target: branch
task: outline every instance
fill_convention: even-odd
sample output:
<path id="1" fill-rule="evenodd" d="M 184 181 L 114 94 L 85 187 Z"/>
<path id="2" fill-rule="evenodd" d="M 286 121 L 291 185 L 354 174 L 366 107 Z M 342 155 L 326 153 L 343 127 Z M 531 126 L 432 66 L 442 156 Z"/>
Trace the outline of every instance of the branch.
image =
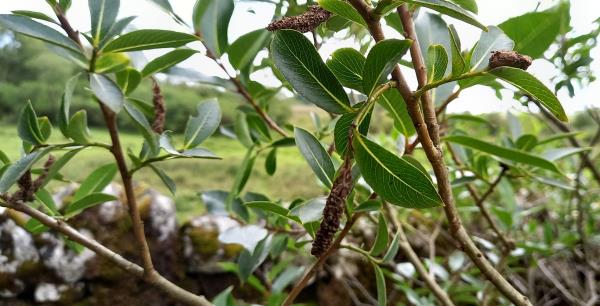
<path id="1" fill-rule="evenodd" d="M 206 56 L 214 61 L 227 75 L 229 79 L 235 86 L 239 94 L 243 96 L 248 103 L 252 106 L 257 113 L 270 128 L 278 133 L 283 137 L 287 137 L 287 133 L 262 109 L 239 80 L 237 76 L 230 75 L 226 68 L 221 61 L 220 58 L 216 57 L 208 47 L 204 44 L 206 51 Z M 196 33 L 195 36 L 201 37 L 201 33 Z"/>
<path id="2" fill-rule="evenodd" d="M 22 202 L 14 203 L 0 203 L 0 205 L 23 213 L 37 220 L 44 225 L 59 232 L 69 238 L 69 239 L 82 245 L 94 252 L 98 255 L 110 261 L 120 268 L 137 277 L 160 289 L 176 300 L 189 305 L 198 305 L 207 306 L 212 304 L 202 296 L 197 296 L 175 285 L 157 273 L 155 273 L 149 277 L 146 276 L 142 267 L 124 258 L 118 254 L 104 246 L 95 240 L 85 236 L 63 221 L 59 219 L 55 219 L 41 212 Z"/>
<path id="3" fill-rule="evenodd" d="M 198 296 L 179 287 L 162 276 L 154 269 L 149 248 L 146 239 L 144 231 L 144 227 L 137 204 L 132 181 L 132 177 L 128 169 L 119 137 L 116 114 L 102 103 L 100 100 L 96 99 L 102 111 L 112 142 L 111 151 L 117 164 L 122 180 L 126 195 L 130 218 L 131 218 L 135 239 L 140 249 L 140 255 L 142 259 L 143 268 L 141 278 L 147 282 L 157 286 L 171 297 L 177 300 L 190 305 L 212 305 L 202 296 Z M 55 12 L 61 23 L 63 29 L 81 48 L 82 45 L 78 37 L 78 33 L 71 27 L 66 17 L 61 10 L 55 8 Z M 94 49 L 90 63 L 89 70 L 93 73 L 95 66 L 95 61 L 97 57 L 97 53 Z M 67 232 L 77 238 L 79 233 L 71 228 L 73 230 Z M 45 216 L 42 212 L 36 211 L 39 213 L 38 217 Z M 60 229 L 60 222 L 54 227 Z"/>
<path id="4" fill-rule="evenodd" d="M 306 286 L 311 278 L 315 275 L 317 271 L 325 262 L 339 247 L 342 241 L 349 232 L 352 227 L 358 218 L 358 216 L 353 216 L 346 224 L 331 246 L 327 250 L 324 254 L 319 257 L 318 259 L 311 267 L 307 268 L 301 280 L 296 283 L 284 301 L 282 306 L 287 306 L 291 305 L 299 294 Z"/>
<path id="5" fill-rule="evenodd" d="M 400 238 L 399 245 L 403 252 L 408 258 L 428 287 L 436 297 L 440 301 L 442 305 L 449 306 L 453 306 L 454 304 L 447 294 L 437 283 L 434 278 L 428 273 L 426 268 L 412 247 L 404 231 L 402 224 L 386 203 L 385 207 L 397 231 Z"/>
<path id="6" fill-rule="evenodd" d="M 527 306 L 531 305 L 528 299 L 511 285 L 492 265 L 484 256 L 474 243 L 463 226 L 457 209 L 455 205 L 448 173 L 439 144 L 439 128 L 433 103 L 426 92 L 423 96 L 423 114 L 398 66 L 392 72 L 392 78 L 398 82 L 398 89 L 406 102 L 408 107 L 409 114 L 415 126 L 425 152 L 433 168 L 438 184 L 439 193 L 445 204 L 444 208 L 453 236 L 460 244 L 462 249 L 471 259 L 483 274 L 510 300 L 515 304 L 521 306 Z M 350 0 L 350 2 L 364 18 L 375 41 L 384 40 L 384 36 L 379 21 L 371 16 L 371 9 L 363 0 Z M 426 73 L 423 58 L 418 49 L 413 42 L 411 49 L 413 64 L 419 80 L 420 87 L 424 86 L 423 80 L 426 80 Z M 397 9 L 408 38 L 416 38 L 412 17 L 405 3 Z"/>

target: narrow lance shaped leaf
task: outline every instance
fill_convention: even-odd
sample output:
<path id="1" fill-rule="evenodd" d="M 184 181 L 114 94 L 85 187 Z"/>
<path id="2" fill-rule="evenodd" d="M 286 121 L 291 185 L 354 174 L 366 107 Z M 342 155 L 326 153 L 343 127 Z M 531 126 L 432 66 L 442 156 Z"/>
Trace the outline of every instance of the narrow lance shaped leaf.
<path id="1" fill-rule="evenodd" d="M 5 170 L 0 179 L 0 193 L 4 193 L 8 191 L 26 171 L 30 169 L 38 160 L 48 153 L 54 148 L 48 147 L 38 151 L 36 151 L 26 155 L 10 166 Z"/>
<path id="2" fill-rule="evenodd" d="M 270 38 L 271 34 L 264 29 L 259 29 L 243 35 L 230 45 L 227 52 L 229 60 L 233 67 L 239 70 L 243 70 L 252 63 L 259 51 L 261 51 L 265 46 L 268 39 Z"/>
<path id="3" fill-rule="evenodd" d="M 184 137 L 184 148 L 191 148 L 200 144 L 216 131 L 219 126 L 221 119 L 221 112 L 219 104 L 215 99 L 204 102 L 198 105 L 198 115 L 195 117 L 190 117 L 186 126 Z"/>
<path id="4" fill-rule="evenodd" d="M 118 72 L 115 74 L 117 83 L 125 94 L 129 94 L 133 92 L 137 87 L 140 83 L 142 79 L 141 73 L 134 69 L 130 68 Z"/>
<path id="5" fill-rule="evenodd" d="M 92 193 L 101 192 L 112 180 L 116 174 L 118 170 L 117 165 L 113 163 L 102 166 L 93 171 L 81 184 L 79 188 L 73 196 L 73 201 L 77 201 Z"/>
<path id="6" fill-rule="evenodd" d="M 489 60 L 493 51 L 512 50 L 515 43 L 498 28 L 493 26 L 490 26 L 487 32 L 483 31 L 478 42 L 472 51 L 470 63 L 471 71 L 477 71 L 484 70 L 488 65 Z"/>
<path id="7" fill-rule="evenodd" d="M 55 24 L 59 23 L 51 17 L 41 12 L 25 10 L 15 10 L 11 12 L 13 13 L 11 14 L 18 15 L 19 15 L 35 19 L 37 19 L 50 22 Z"/>
<path id="8" fill-rule="evenodd" d="M 107 77 L 103 75 L 97 74 L 90 74 L 90 86 L 94 94 L 100 101 L 102 103 L 112 110 L 113 112 L 118 113 L 123 106 L 124 102 L 124 96 L 121 90 L 116 83 Z"/>
<path id="9" fill-rule="evenodd" d="M 490 74 L 511 84 L 529 96 L 536 101 L 537 101 L 561 121 L 568 121 L 567 116 L 560 102 L 553 92 L 549 89 L 539 80 L 524 70 L 512 67 L 498 67 L 488 72 Z"/>
<path id="10" fill-rule="evenodd" d="M 157 73 L 162 72 L 184 61 L 193 55 L 197 53 L 197 51 L 190 49 L 176 49 L 157 58 L 148 63 L 142 70 L 141 73 L 142 77 L 146 77 Z"/>
<path id="11" fill-rule="evenodd" d="M 18 124 L 17 128 L 19 137 L 24 141 L 34 145 L 40 145 L 44 143 L 44 137 L 41 130 L 37 116 L 30 101 L 29 101 L 23 109 L 19 118 Z"/>
<path id="12" fill-rule="evenodd" d="M 335 51 L 328 60 L 327 65 L 343 86 L 363 92 L 363 78 L 362 74 L 365 66 L 366 58 L 359 52 L 352 48 L 343 48 Z"/>
<path id="13" fill-rule="evenodd" d="M 465 72 L 467 67 L 464 57 L 462 55 L 461 44 L 460 39 L 457 32 L 453 25 L 450 25 L 448 28 L 449 35 L 451 40 L 450 43 L 451 47 L 452 69 L 452 75 L 457 76 Z"/>
<path id="14" fill-rule="evenodd" d="M 412 42 L 411 40 L 407 40 L 388 39 L 379 42 L 372 48 L 367 57 L 363 72 L 363 90 L 366 95 L 370 96 L 377 86 L 385 82 L 391 72 L 409 48 Z"/>
<path id="15" fill-rule="evenodd" d="M 152 164 L 148 165 L 159 177 L 165 186 L 168 188 L 172 195 L 175 195 L 176 191 L 176 184 L 172 178 L 166 174 L 163 170 Z"/>
<path id="16" fill-rule="evenodd" d="M 301 128 L 295 128 L 294 132 L 296 143 L 301 153 L 313 171 L 322 183 L 329 188 L 331 188 L 335 172 L 334 166 L 330 156 L 317 139 L 309 132 Z"/>
<path id="17" fill-rule="evenodd" d="M 86 144 L 90 142 L 90 134 L 88 126 L 87 118 L 87 114 L 85 110 L 79 110 L 70 118 L 65 136 L 71 138 L 77 143 L 82 144 Z"/>
<path id="18" fill-rule="evenodd" d="M 440 80 L 444 77 L 447 68 L 448 62 L 448 56 L 446 51 L 442 45 L 432 45 L 428 47 L 427 60 L 427 70 L 428 82 L 434 82 Z"/>
<path id="19" fill-rule="evenodd" d="M 525 164 L 558 173 L 561 173 L 555 164 L 543 158 L 526 152 L 508 148 L 498 146 L 472 137 L 460 135 L 452 135 L 445 138 L 446 141 L 458 144 L 472 148 L 489 154 L 495 156 L 516 162 Z"/>
<path id="20" fill-rule="evenodd" d="M 387 110 L 389 115 L 394 119 L 394 128 L 407 137 L 414 135 L 416 131 L 411 119 L 408 113 L 408 110 L 405 101 L 397 90 L 390 90 L 385 93 L 378 99 L 378 103 L 382 106 Z"/>
<path id="21" fill-rule="evenodd" d="M 63 135 L 67 136 L 67 131 L 69 122 L 70 112 L 70 107 L 73 95 L 78 81 L 81 74 L 78 74 L 73 77 L 67 81 L 63 95 L 61 101 L 60 112 L 59 110 L 58 117 L 59 127 Z"/>
<path id="22" fill-rule="evenodd" d="M 0 14 L 0 25 L 6 28 L 24 35 L 38 39 L 43 41 L 63 48 L 81 54 L 81 50 L 79 46 L 70 39 L 59 32 L 45 25 L 35 21 L 27 17 L 4 14 Z"/>
<path id="23" fill-rule="evenodd" d="M 93 42 L 96 47 L 99 43 L 110 30 L 116 20 L 120 5 L 120 0 L 89 0 L 88 2 L 90 14 Z"/>
<path id="24" fill-rule="evenodd" d="M 313 45 L 306 37 L 297 31 L 289 30 L 281 30 L 276 33 L 271 45 L 271 53 L 276 66 L 296 91 L 309 101 L 329 112 L 334 113 L 343 113 L 352 111 L 349 100 L 343 88 L 339 82 L 323 61 Z"/>
<path id="25" fill-rule="evenodd" d="M 384 148 L 355 132 L 354 143 L 355 157 L 358 165 L 365 180 L 373 189 L 379 195 L 385 200 L 392 204 L 410 208 L 428 208 L 442 205 L 442 201 L 431 181 L 425 174 L 410 162 L 403 159 L 388 151 Z"/>
<path id="26" fill-rule="evenodd" d="M 98 50 L 103 50 L 104 46 L 113 38 L 117 35 L 121 34 L 125 29 L 136 17 L 134 16 L 129 16 L 131 17 L 126 17 L 117 21 L 113 24 L 111 26 L 109 31 L 105 34 L 103 38 L 98 45 Z"/>
<path id="27" fill-rule="evenodd" d="M 127 33 L 108 43 L 103 50 L 105 52 L 126 52 L 165 48 L 173 48 L 180 47 L 194 41 L 199 40 L 196 36 L 184 33 L 166 30 L 148 29 L 144 29 Z"/>
<path id="28" fill-rule="evenodd" d="M 170 0 L 148 0 L 151 2 L 155 4 L 166 12 L 177 22 L 182 25 L 187 25 L 183 19 L 175 13 L 169 1 Z"/>
<path id="29" fill-rule="evenodd" d="M 80 199 L 73 201 L 66 209 L 64 214 L 66 218 L 70 218 L 84 211 L 84 210 L 106 202 L 117 200 L 115 196 L 107 194 L 99 193 L 92 193 L 85 196 Z"/>
<path id="30" fill-rule="evenodd" d="M 365 21 L 352 5 L 345 1 L 339 0 L 318 0 L 319 6 L 332 13 L 345 18 L 362 26 L 367 27 L 367 25 Z"/>
<path id="31" fill-rule="evenodd" d="M 478 21 L 475 16 L 468 11 L 457 5 L 451 2 L 444 0 L 405 0 L 404 2 L 420 6 L 425 7 L 443 14 L 457 19 L 477 27 L 487 32 L 487 27 Z"/>
<path id="32" fill-rule="evenodd" d="M 227 51 L 228 46 L 228 30 L 230 21 L 234 8 L 234 4 L 233 0 L 202 0 L 202 2 L 207 2 L 203 13 L 200 18 L 200 24 L 198 28 L 195 24 L 196 32 L 203 34 L 202 35 L 202 39 L 207 47 L 215 56 L 219 57 Z"/>
<path id="33" fill-rule="evenodd" d="M 380 213 L 378 220 L 377 233 L 375 241 L 371 249 L 370 254 L 374 256 L 378 256 L 386 250 L 388 242 L 388 230 L 386 221 L 383 213 Z"/>
<path id="34" fill-rule="evenodd" d="M 273 148 L 269 153 L 266 158 L 265 161 L 265 169 L 268 175 L 272 175 L 275 173 L 277 166 L 277 148 Z"/>
<path id="35" fill-rule="evenodd" d="M 377 301 L 379 306 L 386 306 L 387 304 L 387 292 L 386 288 L 385 277 L 382 270 L 381 269 L 377 264 L 373 263 L 373 267 L 375 274 L 377 293 Z"/>
<path id="36" fill-rule="evenodd" d="M 149 148 L 152 153 L 157 153 L 159 149 L 158 135 L 153 131 L 151 126 L 144 114 L 131 104 L 129 103 L 125 103 L 124 108 L 127 113 L 134 122 L 137 127 L 141 132 Z"/>

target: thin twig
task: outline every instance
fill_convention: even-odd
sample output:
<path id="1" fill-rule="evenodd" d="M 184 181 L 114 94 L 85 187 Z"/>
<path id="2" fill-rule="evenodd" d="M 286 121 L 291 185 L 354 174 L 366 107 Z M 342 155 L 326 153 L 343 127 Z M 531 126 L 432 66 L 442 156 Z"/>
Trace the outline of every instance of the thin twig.
<path id="1" fill-rule="evenodd" d="M 386 203 L 385 208 L 400 238 L 399 243 L 400 248 L 402 251 L 408 258 L 411 263 L 424 281 L 427 286 L 441 303 L 442 305 L 451 306 L 454 304 L 447 294 L 437 283 L 434 277 L 429 274 L 425 266 L 412 247 L 404 231 L 402 224 L 394 212 L 389 207 Z"/>
<path id="2" fill-rule="evenodd" d="M 349 232 L 352 227 L 358 218 L 358 215 L 356 215 L 348 221 L 331 246 L 327 250 L 324 254 L 320 256 L 316 262 L 311 266 L 307 268 L 303 276 L 294 286 L 286 298 L 282 305 L 287 306 L 291 305 L 299 294 L 306 286 L 311 278 L 315 275 L 318 270 L 333 253 L 338 249 L 341 242 Z"/>
<path id="3" fill-rule="evenodd" d="M 227 69 L 218 57 L 213 54 L 211 50 L 205 45 L 206 52 L 206 56 L 214 61 L 223 71 L 227 75 L 229 80 L 233 83 L 236 88 L 237 92 L 244 97 L 244 98 L 252 107 L 263 120 L 270 128 L 278 133 L 283 137 L 287 137 L 287 133 L 262 109 L 250 94 L 245 87 L 240 81 L 238 77 L 229 73 Z M 197 37 L 201 37 L 201 33 L 196 33 Z"/>

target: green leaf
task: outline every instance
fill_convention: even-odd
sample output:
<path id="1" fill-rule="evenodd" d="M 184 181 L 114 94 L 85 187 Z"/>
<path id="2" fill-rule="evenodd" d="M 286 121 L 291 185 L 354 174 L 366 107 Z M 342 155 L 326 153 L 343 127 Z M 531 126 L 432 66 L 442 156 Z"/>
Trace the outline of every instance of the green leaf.
<path id="1" fill-rule="evenodd" d="M 41 12 L 25 10 L 15 10 L 11 12 L 11 13 L 15 15 L 18 15 L 41 20 L 50 22 L 55 24 L 59 24 L 53 18 Z"/>
<path id="2" fill-rule="evenodd" d="M 499 67 L 489 71 L 489 73 L 509 83 L 525 93 L 538 102 L 548 110 L 561 121 L 568 121 L 567 116 L 560 102 L 550 89 L 549 89 L 539 80 L 524 70 L 512 67 Z"/>
<path id="3" fill-rule="evenodd" d="M 26 155 L 10 166 L 5 170 L 0 179 L 0 193 L 6 193 L 18 180 L 21 176 L 35 164 L 38 160 L 49 152 L 53 147 L 47 147 L 47 148 L 37 151 L 31 153 Z"/>
<path id="4" fill-rule="evenodd" d="M 294 207 L 290 211 L 289 215 L 298 218 L 302 224 L 306 224 L 318 221 L 322 218 L 322 213 L 325 206 L 326 202 L 324 198 L 317 198 L 305 202 Z"/>
<path id="5" fill-rule="evenodd" d="M 579 132 L 559 133 L 554 135 L 547 138 L 543 139 L 538 142 L 538 146 L 544 144 L 545 144 L 559 140 L 561 140 L 567 138 L 574 137 L 582 133 L 581 131 L 577 131 Z"/>
<path id="6" fill-rule="evenodd" d="M 428 49 L 427 58 L 427 68 L 428 82 L 434 82 L 439 80 L 443 78 L 445 74 L 447 68 L 448 62 L 448 56 L 446 51 L 442 45 L 430 45 Z"/>
<path id="7" fill-rule="evenodd" d="M 35 38 L 54 45 L 61 47 L 81 55 L 81 49 L 77 44 L 70 39 L 59 32 L 45 25 L 35 21 L 27 17 L 4 14 L 0 14 L 0 25 L 6 28 L 24 35 Z"/>
<path id="8" fill-rule="evenodd" d="M 66 218 L 70 218 L 80 213 L 84 210 L 106 202 L 117 200 L 115 196 L 107 194 L 99 193 L 92 193 L 80 198 L 82 199 L 75 200 L 67 207 L 64 214 Z"/>
<path id="9" fill-rule="evenodd" d="M 473 50 L 471 54 L 470 66 L 472 71 L 478 71 L 486 69 L 488 66 L 491 55 L 493 51 L 508 50 L 512 50 L 515 43 L 498 28 L 491 25 L 486 33 L 486 31 L 482 32 L 479 40 Z"/>
<path id="10" fill-rule="evenodd" d="M 394 119 L 394 128 L 407 137 L 414 135 L 416 132 L 414 125 L 408 113 L 408 110 L 405 102 L 403 98 L 397 90 L 390 90 L 385 93 L 378 99 L 378 103 L 382 106 L 387 110 L 389 115 Z"/>
<path id="11" fill-rule="evenodd" d="M 385 200 L 395 205 L 411 208 L 428 208 L 442 205 L 442 201 L 431 181 L 420 169 L 416 167 L 410 162 L 395 155 L 379 145 L 367 139 L 360 135 L 355 134 L 354 141 L 355 157 L 358 165 L 365 180 L 373 189 L 373 190 Z"/>
<path id="12" fill-rule="evenodd" d="M 118 171 L 117 164 L 111 163 L 100 167 L 93 171 L 87 178 L 83 180 L 80 186 L 73 196 L 73 202 L 77 201 L 91 194 L 95 193 L 100 192 L 111 182 Z"/>
<path id="13" fill-rule="evenodd" d="M 457 19 L 477 27 L 487 32 L 487 27 L 480 23 L 470 12 L 455 4 L 444 0 L 405 0 L 405 2 L 428 8 L 443 14 Z"/>
<path id="14" fill-rule="evenodd" d="M 336 123 L 334 130 L 334 142 L 336 151 L 341 155 L 339 156 L 344 156 L 347 149 L 349 139 L 349 135 L 352 123 L 353 123 L 358 113 L 349 113 L 341 116 Z M 369 128 L 371 118 L 371 114 L 368 114 L 367 116 L 361 124 L 359 128 L 359 132 L 364 135 L 367 135 Z"/>
<path id="15" fill-rule="evenodd" d="M 144 114 L 131 104 L 126 102 L 124 105 L 125 110 L 129 116 L 134 122 L 136 126 L 141 133 L 150 149 L 150 151 L 154 153 L 158 153 L 159 147 L 158 140 L 158 136 L 153 130 L 150 124 Z"/>
<path id="16" fill-rule="evenodd" d="M 364 56 L 359 52 L 352 48 L 343 48 L 335 51 L 327 61 L 327 65 L 335 76 L 343 86 L 362 92 L 363 90 L 363 81 L 362 74 L 366 60 Z"/>
<path id="17" fill-rule="evenodd" d="M 379 16 L 383 16 L 388 15 L 391 11 L 404 4 L 404 2 L 399 0 L 380 0 L 382 1 L 378 1 L 376 6 L 373 11 L 373 13 Z"/>
<path id="18" fill-rule="evenodd" d="M 449 35 L 451 40 L 451 47 L 452 69 L 452 76 L 457 76 L 463 73 L 467 70 L 467 65 L 462 55 L 461 44 L 460 39 L 453 25 L 450 25 L 448 28 Z"/>
<path id="19" fill-rule="evenodd" d="M 239 70 L 243 70 L 252 64 L 258 53 L 260 51 L 264 48 L 271 35 L 266 29 L 259 29 L 243 35 L 230 45 L 227 50 L 229 61 L 233 67 Z"/>
<path id="20" fill-rule="evenodd" d="M 232 197 L 232 200 L 239 195 L 245 186 L 249 178 L 253 168 L 256 157 L 256 155 L 253 149 L 249 149 L 246 154 L 242 163 L 237 170 L 235 180 L 230 193 L 230 197 Z"/>
<path id="21" fill-rule="evenodd" d="M 98 49 L 101 50 L 104 48 L 109 41 L 117 35 L 120 35 L 125 29 L 136 17 L 135 16 L 131 16 L 119 20 L 112 24 L 109 31 L 105 34 L 103 39 L 102 39 L 98 45 Z"/>
<path id="22" fill-rule="evenodd" d="M 356 11 L 352 5 L 345 1 L 337 0 L 318 0 L 319 6 L 332 13 L 336 15 L 341 16 L 349 20 L 365 27 L 367 27 L 366 23 L 359 13 Z"/>
<path id="23" fill-rule="evenodd" d="M 142 80 L 142 76 L 140 72 L 134 69 L 130 68 L 129 69 L 121 70 L 115 74 L 117 83 L 122 90 L 125 94 L 129 94 L 133 92 L 138 86 Z"/>
<path id="24" fill-rule="evenodd" d="M 187 25 L 183 19 L 175 13 L 169 1 L 170 0 L 148 0 L 151 2 L 155 4 L 166 12 L 177 22 L 182 25 L 187 26 Z"/>
<path id="25" fill-rule="evenodd" d="M 176 184 L 172 178 L 166 174 L 163 170 L 152 164 L 149 164 L 149 166 L 159 177 L 165 186 L 168 188 L 172 195 L 176 195 Z"/>
<path id="26" fill-rule="evenodd" d="M 53 163 L 48 172 L 48 174 L 41 187 L 43 188 L 45 186 L 53 179 L 57 176 L 59 175 L 59 171 L 78 153 L 83 149 L 81 148 L 77 149 L 71 150 L 64 154 Z"/>
<path id="27" fill-rule="evenodd" d="M 34 145 L 40 145 L 44 143 L 44 137 L 40 128 L 39 122 L 36 114 L 30 101 L 28 101 L 20 114 L 17 128 L 19 137 L 24 141 Z"/>
<path id="28" fill-rule="evenodd" d="M 544 169 L 558 173 L 561 173 L 555 164 L 547 160 L 535 155 L 522 151 L 502 147 L 467 136 L 459 135 L 452 135 L 445 138 L 446 141 L 459 144 L 465 146 L 502 158 L 516 162 L 525 164 Z"/>
<path id="29" fill-rule="evenodd" d="M 234 4 L 233 0 L 200 0 L 203 2 L 207 2 L 204 6 L 204 10 L 201 16 L 195 16 L 193 20 L 199 19 L 200 23 L 198 24 L 194 24 L 196 32 L 201 33 L 203 41 L 207 47 L 215 56 L 219 57 L 227 51 L 228 45 L 228 29 L 230 21 L 234 8 Z"/>
<path id="30" fill-rule="evenodd" d="M 61 102 L 60 109 L 58 116 L 59 127 L 63 135 L 67 136 L 68 130 L 67 132 L 69 122 L 70 112 L 70 107 L 75 89 L 80 76 L 80 74 L 78 74 L 68 80 L 65 87 L 65 90 L 62 96 Z"/>
<path id="31" fill-rule="evenodd" d="M 216 131 L 221 121 L 221 112 L 219 104 L 216 99 L 212 99 L 198 105 L 198 115 L 195 117 L 190 117 L 186 126 L 184 138 L 184 148 L 192 148 L 197 146 L 200 144 Z"/>
<path id="32" fill-rule="evenodd" d="M 184 33 L 166 30 L 148 29 L 144 29 L 127 33 L 108 43 L 103 50 L 105 52 L 125 52 L 146 50 L 164 48 L 175 48 L 180 47 L 194 41 L 198 40 L 196 36 Z"/>
<path id="33" fill-rule="evenodd" d="M 541 154 L 545 157 L 544 158 L 550 161 L 556 161 L 567 157 L 573 155 L 581 153 L 588 151 L 589 151 L 593 148 L 582 148 L 572 147 L 568 147 L 566 148 L 561 148 L 551 149 L 544 152 Z"/>
<path id="34" fill-rule="evenodd" d="M 289 210 L 282 206 L 278 204 L 272 202 L 264 201 L 252 201 L 250 202 L 246 202 L 245 205 L 250 208 L 253 208 L 258 209 L 264 211 L 268 213 L 272 213 L 276 214 L 285 218 L 291 218 L 287 215 L 289 214 Z"/>
<path id="35" fill-rule="evenodd" d="M 115 22 L 119 11 L 120 4 L 120 0 L 89 0 L 88 3 L 91 21 L 91 34 L 93 38 L 94 46 L 98 46 L 100 42 L 109 31 Z"/>
<path id="36" fill-rule="evenodd" d="M 318 139 L 314 137 L 311 133 L 301 128 L 296 127 L 294 130 L 296 144 L 305 159 L 313 171 L 325 186 L 331 188 L 335 173 L 335 169 L 331 158 Z"/>
<path id="37" fill-rule="evenodd" d="M 268 175 L 272 176 L 276 171 L 277 165 L 277 148 L 273 148 L 268 154 L 265 160 L 265 169 Z"/>
<path id="38" fill-rule="evenodd" d="M 215 306 L 235 306 L 236 304 L 233 296 L 232 293 L 231 293 L 234 287 L 230 286 L 224 290 L 215 297 L 212 302 Z"/>
<path id="39" fill-rule="evenodd" d="M 74 114 L 70 119 L 68 125 L 67 131 L 64 135 L 72 139 L 77 143 L 86 144 L 90 142 L 90 133 L 88 128 L 87 115 L 86 110 L 80 110 Z"/>
<path id="40" fill-rule="evenodd" d="M 529 134 L 524 134 L 517 139 L 516 143 L 515 143 L 517 148 L 524 151 L 529 151 L 534 148 L 537 144 L 537 138 L 535 135 Z"/>
<path id="41" fill-rule="evenodd" d="M 373 256 L 378 256 L 386 250 L 388 242 L 388 230 L 386 221 L 383 213 L 380 213 L 379 216 L 377 229 L 377 233 L 375 241 L 371 249 L 370 254 Z"/>
<path id="42" fill-rule="evenodd" d="M 475 14 L 479 13 L 478 12 L 478 7 L 476 1 L 477 0 L 449 0 L 451 1 L 463 8 L 472 12 Z"/>
<path id="43" fill-rule="evenodd" d="M 100 101 L 102 103 L 112 110 L 113 112 L 118 113 L 123 106 L 124 102 L 124 96 L 121 90 L 117 84 L 106 76 L 98 74 L 90 74 L 90 87 L 95 95 Z"/>
<path id="44" fill-rule="evenodd" d="M 50 138 L 52 131 L 53 128 L 51 123 L 48 117 L 44 116 L 38 118 L 38 124 L 39 124 L 43 142 L 45 142 Z"/>
<path id="45" fill-rule="evenodd" d="M 45 189 L 39 189 L 35 194 L 36 199 L 45 207 L 50 214 L 51 215 L 60 215 L 56 204 L 51 194 Z"/>
<path id="46" fill-rule="evenodd" d="M 142 77 L 146 77 L 157 73 L 162 72 L 171 67 L 184 61 L 193 55 L 197 53 L 197 51 L 190 49 L 176 49 L 157 58 L 148 63 L 142 70 L 141 73 Z"/>
<path id="47" fill-rule="evenodd" d="M 401 237 L 399 233 L 397 233 L 390 244 L 390 246 L 385 254 L 382 259 L 382 262 L 387 263 L 392 262 L 398 251 Z"/>
<path id="48" fill-rule="evenodd" d="M 271 45 L 271 53 L 276 66 L 296 91 L 309 101 L 329 112 L 334 113 L 343 113 L 352 111 L 349 100 L 342 86 L 322 60 L 312 43 L 303 35 L 297 31 L 289 30 L 280 30 L 275 35 Z"/>
<path id="49" fill-rule="evenodd" d="M 402 57 L 410 47 L 412 41 L 406 40 L 389 39 L 378 42 L 370 51 L 367 57 L 363 72 L 363 85 L 364 93 L 368 96 L 370 96 L 377 86 L 385 82 L 393 69 L 398 63 Z"/>
<path id="50" fill-rule="evenodd" d="M 387 304 L 387 293 L 386 288 L 385 277 L 382 270 L 381 269 L 378 265 L 373 263 L 373 267 L 375 274 L 377 293 L 377 297 L 378 305 L 381 306 L 386 306 Z"/>
<path id="51" fill-rule="evenodd" d="M 108 54 L 103 54 L 99 56 L 95 64 L 95 72 L 104 74 L 117 72 L 125 69 L 129 66 L 130 62 L 129 56 L 123 53 L 106 53 Z"/>
<path id="52" fill-rule="evenodd" d="M 509 37 L 515 42 L 515 46 L 514 50 L 522 54 L 528 55 L 535 59 L 542 57 L 544 52 L 548 49 L 558 36 L 564 29 L 564 20 L 568 27 L 569 9 L 569 5 L 562 3 L 544 11 L 532 12 L 506 20 L 498 26 Z"/>
<path id="53" fill-rule="evenodd" d="M 378 200 L 368 200 L 360 204 L 354 208 L 354 212 L 365 212 L 378 211 L 382 206 L 382 202 Z"/>

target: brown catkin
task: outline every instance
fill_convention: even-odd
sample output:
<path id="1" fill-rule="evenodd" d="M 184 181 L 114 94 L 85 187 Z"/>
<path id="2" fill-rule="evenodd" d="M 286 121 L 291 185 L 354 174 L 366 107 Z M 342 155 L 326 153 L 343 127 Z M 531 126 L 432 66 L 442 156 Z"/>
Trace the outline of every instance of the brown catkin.
<path id="1" fill-rule="evenodd" d="M 331 13 L 318 6 L 310 6 L 307 11 L 300 15 L 294 16 L 285 17 L 279 20 L 273 22 L 267 26 L 267 30 L 274 31 L 284 29 L 290 29 L 298 31 L 302 33 L 311 32 L 322 23 L 326 21 L 331 17 Z"/>
<path id="2" fill-rule="evenodd" d="M 489 69 L 506 66 L 517 68 L 525 70 L 532 64 L 532 58 L 526 55 L 522 55 L 515 51 L 493 51 L 491 56 L 489 60 Z"/>
<path id="3" fill-rule="evenodd" d="M 312 245 L 311 254 L 317 257 L 321 256 L 331 247 L 335 235 L 339 229 L 342 215 L 344 211 L 346 199 L 351 191 L 353 183 L 352 174 L 352 150 L 351 146 L 354 126 L 352 126 L 348 138 L 349 143 L 345 158 L 338 176 L 334 181 L 323 212 L 323 218 Z"/>
<path id="4" fill-rule="evenodd" d="M 36 179 L 33 183 L 32 190 L 33 188 L 33 192 L 37 192 L 42 186 L 44 182 L 47 178 L 51 168 L 55 161 L 55 157 L 53 155 L 49 155 L 48 158 L 43 167 L 43 171 Z"/>
<path id="5" fill-rule="evenodd" d="M 160 87 L 157 82 L 153 79 L 153 98 L 154 114 L 154 118 L 152 126 L 152 130 L 158 134 L 162 134 L 164 130 L 165 121 L 166 117 L 166 109 L 164 101 L 164 97 L 162 96 Z"/>

